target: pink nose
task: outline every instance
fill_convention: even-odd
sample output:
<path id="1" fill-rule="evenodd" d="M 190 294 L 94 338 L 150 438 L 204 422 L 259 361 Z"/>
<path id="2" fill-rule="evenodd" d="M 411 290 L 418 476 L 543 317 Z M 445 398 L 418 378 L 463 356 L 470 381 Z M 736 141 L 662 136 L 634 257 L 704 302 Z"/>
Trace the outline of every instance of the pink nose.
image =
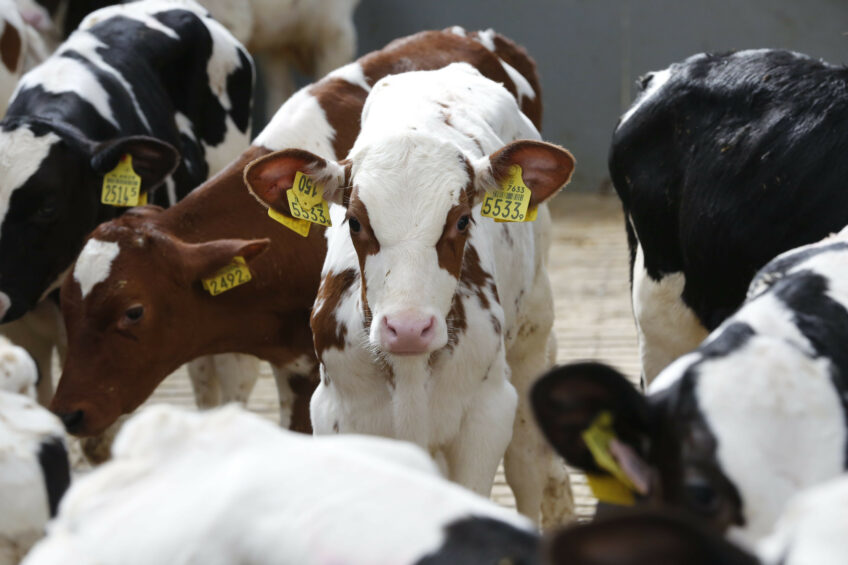
<path id="1" fill-rule="evenodd" d="M 381 345 L 384 350 L 392 354 L 409 355 L 426 353 L 435 336 L 436 320 L 434 316 L 414 311 L 406 311 L 384 317 L 381 326 Z"/>

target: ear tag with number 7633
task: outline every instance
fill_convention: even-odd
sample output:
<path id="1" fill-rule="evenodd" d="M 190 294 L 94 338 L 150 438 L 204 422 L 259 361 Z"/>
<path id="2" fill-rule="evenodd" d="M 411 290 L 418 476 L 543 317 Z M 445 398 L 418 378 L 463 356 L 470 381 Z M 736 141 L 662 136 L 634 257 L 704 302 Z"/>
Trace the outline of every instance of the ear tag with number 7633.
<path id="1" fill-rule="evenodd" d="M 252 277 L 249 269 L 244 258 L 240 256 L 236 256 L 231 263 L 210 277 L 202 279 L 203 288 L 213 296 L 220 294 L 250 281 Z"/>
<path id="2" fill-rule="evenodd" d="M 115 168 L 104 175 L 101 196 L 101 203 L 117 207 L 131 207 L 147 204 L 147 193 L 141 193 L 141 177 L 134 170 L 132 166 L 132 155 L 124 154 Z"/>
<path id="3" fill-rule="evenodd" d="M 518 165 L 511 165 L 508 176 L 501 184 L 501 189 L 487 192 L 482 204 L 481 211 L 482 216 L 492 218 L 499 222 L 514 222 L 533 221 L 536 217 L 536 208 L 528 212 L 529 203 L 531 198 L 531 191 L 524 183 L 522 177 L 522 168 Z"/>
<path id="4" fill-rule="evenodd" d="M 324 187 L 314 182 L 306 175 L 298 171 L 294 178 L 294 185 L 286 192 L 291 213 L 294 218 L 325 226 L 331 226 L 328 203 L 323 196 Z"/>

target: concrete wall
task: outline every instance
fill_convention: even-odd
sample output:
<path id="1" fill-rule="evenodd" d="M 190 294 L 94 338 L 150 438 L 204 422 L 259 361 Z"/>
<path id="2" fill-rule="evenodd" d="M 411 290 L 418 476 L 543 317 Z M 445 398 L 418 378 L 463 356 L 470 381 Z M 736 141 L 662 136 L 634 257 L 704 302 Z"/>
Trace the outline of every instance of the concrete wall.
<path id="1" fill-rule="evenodd" d="M 491 27 L 524 45 L 537 61 L 542 82 L 545 110 L 543 136 L 570 149 L 578 161 L 572 189 L 596 190 L 607 184 L 606 157 L 611 134 L 618 118 L 635 94 L 635 80 L 647 71 L 659 69 L 697 52 L 767 47 L 780 47 L 807 53 L 835 63 L 843 63 L 848 57 L 848 3 L 841 0 L 756 0 L 723 2 L 700 0 L 362 0 L 356 14 L 360 54 L 380 47 L 392 39 L 424 29 L 439 29 L 457 24 L 471 30 Z"/>

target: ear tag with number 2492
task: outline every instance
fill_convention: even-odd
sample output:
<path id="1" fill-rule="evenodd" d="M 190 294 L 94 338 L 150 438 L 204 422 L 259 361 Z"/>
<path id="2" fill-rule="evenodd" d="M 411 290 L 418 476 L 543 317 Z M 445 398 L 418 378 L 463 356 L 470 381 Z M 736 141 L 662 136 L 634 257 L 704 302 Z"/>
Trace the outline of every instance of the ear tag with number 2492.
<path id="1" fill-rule="evenodd" d="M 141 177 L 134 170 L 132 166 L 132 155 L 124 154 L 115 168 L 104 175 L 101 196 L 101 203 L 117 207 L 129 207 L 147 204 L 147 193 L 141 193 Z"/>
<path id="2" fill-rule="evenodd" d="M 202 279 L 203 288 L 207 290 L 212 296 L 215 296 L 236 287 L 249 282 L 252 278 L 250 271 L 243 257 L 237 255 L 231 263 L 218 271 L 210 277 Z"/>
<path id="3" fill-rule="evenodd" d="M 482 203 L 481 212 L 482 216 L 492 218 L 499 222 L 517 222 L 532 221 L 536 219 L 536 208 L 528 211 L 529 204 L 531 197 L 531 191 L 524 183 L 522 177 L 522 168 L 518 165 L 511 165 L 507 178 L 502 182 L 500 190 L 494 190 L 486 193 Z"/>

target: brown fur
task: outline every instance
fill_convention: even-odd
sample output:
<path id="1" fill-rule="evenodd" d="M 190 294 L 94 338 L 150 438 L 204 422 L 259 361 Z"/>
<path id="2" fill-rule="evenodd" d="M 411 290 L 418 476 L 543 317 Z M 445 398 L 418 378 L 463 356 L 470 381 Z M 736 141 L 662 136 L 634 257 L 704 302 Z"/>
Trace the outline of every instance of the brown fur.
<path id="1" fill-rule="evenodd" d="M 0 41 L 0 58 L 8 70 L 13 73 L 18 70 L 18 62 L 22 47 L 22 41 L 18 30 L 6 21 L 4 27 Z"/>

